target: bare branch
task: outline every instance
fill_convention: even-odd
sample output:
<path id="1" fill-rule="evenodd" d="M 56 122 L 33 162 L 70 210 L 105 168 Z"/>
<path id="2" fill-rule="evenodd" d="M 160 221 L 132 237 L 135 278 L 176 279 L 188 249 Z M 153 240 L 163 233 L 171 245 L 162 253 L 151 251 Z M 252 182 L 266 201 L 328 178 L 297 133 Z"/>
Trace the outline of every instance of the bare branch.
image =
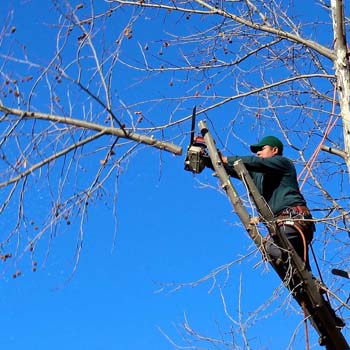
<path id="1" fill-rule="evenodd" d="M 146 144 L 156 148 L 170 152 L 178 155 L 182 155 L 182 148 L 167 142 L 161 141 L 154 138 L 132 132 L 126 129 L 119 129 L 111 127 L 107 127 L 103 126 L 93 123 L 82 120 L 72 118 L 68 117 L 63 117 L 55 115 L 35 112 L 28 112 L 16 109 L 10 108 L 5 107 L 0 105 L 0 110 L 5 113 L 18 116 L 24 119 L 34 119 L 50 121 L 64 124 L 86 129 L 97 131 L 102 135 L 112 135 L 117 137 L 129 139 L 136 142 Z"/>

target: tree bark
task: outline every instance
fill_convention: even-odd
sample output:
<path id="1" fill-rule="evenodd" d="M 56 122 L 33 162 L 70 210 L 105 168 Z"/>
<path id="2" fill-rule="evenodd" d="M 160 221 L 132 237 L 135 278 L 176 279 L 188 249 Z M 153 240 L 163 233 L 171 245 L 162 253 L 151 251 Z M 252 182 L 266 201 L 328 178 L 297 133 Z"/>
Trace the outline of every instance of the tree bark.
<path id="1" fill-rule="evenodd" d="M 350 118 L 349 103 L 350 67 L 346 39 L 346 35 L 344 19 L 344 15 L 343 0 L 331 0 L 332 15 L 333 19 L 334 41 L 335 58 L 334 63 L 335 69 L 335 73 L 337 80 L 337 87 L 339 99 L 341 118 L 342 118 L 344 143 L 345 160 L 350 173 Z"/>
<path id="2" fill-rule="evenodd" d="M 132 132 L 129 129 L 123 128 L 106 127 L 99 124 L 77 119 L 49 114 L 34 112 L 28 112 L 17 109 L 10 108 L 0 105 L 0 109 L 3 113 L 8 114 L 15 115 L 22 118 L 34 119 L 38 119 L 50 121 L 65 124 L 96 131 L 105 135 L 113 135 L 117 137 L 129 139 L 136 142 L 146 144 L 153 147 L 178 155 L 182 155 L 182 147 L 173 144 L 168 142 L 159 140 L 153 137 L 148 136 Z"/>

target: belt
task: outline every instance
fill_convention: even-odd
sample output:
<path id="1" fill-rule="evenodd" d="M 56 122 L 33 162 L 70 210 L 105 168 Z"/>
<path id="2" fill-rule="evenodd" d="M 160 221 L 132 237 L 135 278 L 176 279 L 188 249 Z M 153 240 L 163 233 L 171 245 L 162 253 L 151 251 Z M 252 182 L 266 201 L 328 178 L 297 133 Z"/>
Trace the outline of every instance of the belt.
<path id="1" fill-rule="evenodd" d="M 299 206 L 289 207 L 285 209 L 277 215 L 302 215 L 306 216 L 311 215 L 310 211 L 309 210 L 306 206 L 301 206 L 297 205 Z"/>

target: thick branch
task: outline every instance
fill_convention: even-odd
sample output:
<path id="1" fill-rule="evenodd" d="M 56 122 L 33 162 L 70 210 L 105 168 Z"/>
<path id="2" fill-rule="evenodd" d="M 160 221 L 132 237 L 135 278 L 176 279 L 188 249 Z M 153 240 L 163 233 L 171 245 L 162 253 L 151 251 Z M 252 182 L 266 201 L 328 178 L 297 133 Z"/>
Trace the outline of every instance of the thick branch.
<path id="1" fill-rule="evenodd" d="M 343 126 L 344 148 L 346 156 L 345 160 L 349 171 L 350 172 L 350 113 L 349 107 L 350 99 L 350 64 L 347 49 L 344 21 L 344 12 L 343 5 L 341 0 L 332 0 L 331 2 L 333 19 L 333 23 L 335 50 L 336 58 L 334 59 L 335 71 L 337 79 L 337 85 Z"/>
<path id="2" fill-rule="evenodd" d="M 346 152 L 330 147 L 329 146 L 321 145 L 321 148 L 322 150 L 332 154 L 337 155 L 341 157 L 345 160 L 347 159 L 347 155 Z"/>
<path id="3" fill-rule="evenodd" d="M 96 131 L 101 132 L 105 135 L 113 135 L 117 137 L 129 139 L 134 141 L 140 143 L 146 144 L 159 149 L 167 151 L 176 155 L 182 155 L 182 147 L 175 145 L 171 143 L 155 139 L 155 138 L 139 134 L 132 132 L 127 129 L 107 127 L 94 123 L 76 119 L 68 117 L 65 117 L 49 114 L 33 112 L 26 112 L 21 110 L 10 108 L 5 107 L 0 104 L 0 111 L 9 114 L 18 116 L 22 118 L 33 119 L 38 119 L 60 123 L 68 125 L 72 125 L 77 127 Z"/>
<path id="4" fill-rule="evenodd" d="M 237 16 L 222 9 L 213 6 L 205 1 L 201 0 L 194 0 L 201 6 L 210 10 L 205 12 L 192 9 L 181 8 L 176 6 L 172 6 L 160 4 L 150 3 L 145 3 L 140 1 L 116 0 L 112 1 L 117 2 L 121 4 L 128 5 L 138 6 L 143 7 L 150 7 L 161 8 L 167 10 L 173 10 L 185 12 L 197 13 L 211 15 L 216 14 L 230 19 L 236 22 L 244 25 L 250 28 L 264 32 L 270 33 L 276 35 L 277 37 L 284 38 L 290 41 L 302 44 L 318 52 L 322 55 L 332 60 L 336 59 L 333 51 L 322 45 L 321 45 L 314 41 L 300 37 L 301 36 L 267 25 L 262 25 L 245 19 L 239 16 Z"/>
<path id="5" fill-rule="evenodd" d="M 274 34 L 278 37 L 287 39 L 287 40 L 305 45 L 306 46 L 313 49 L 329 59 L 334 60 L 334 55 L 333 51 L 309 39 L 305 39 L 299 36 L 285 31 L 281 29 L 265 25 L 261 25 L 247 20 L 243 18 L 227 12 L 221 9 L 213 7 L 213 6 L 202 0 L 194 0 L 199 4 L 204 7 L 208 8 L 212 13 L 216 13 L 223 16 L 231 19 L 238 23 L 242 24 L 253 29 Z"/>

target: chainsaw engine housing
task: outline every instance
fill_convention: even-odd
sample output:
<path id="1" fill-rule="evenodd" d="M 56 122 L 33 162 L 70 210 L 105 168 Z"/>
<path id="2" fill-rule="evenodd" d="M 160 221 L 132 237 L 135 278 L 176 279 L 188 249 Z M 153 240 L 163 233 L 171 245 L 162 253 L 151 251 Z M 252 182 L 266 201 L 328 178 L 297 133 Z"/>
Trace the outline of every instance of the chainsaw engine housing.
<path id="1" fill-rule="evenodd" d="M 185 170 L 190 171 L 194 173 L 200 173 L 204 170 L 205 166 L 205 161 L 203 156 L 206 154 L 206 147 L 205 143 L 199 142 L 198 141 L 191 145 L 190 145 L 187 151 L 187 153 L 185 161 Z"/>

